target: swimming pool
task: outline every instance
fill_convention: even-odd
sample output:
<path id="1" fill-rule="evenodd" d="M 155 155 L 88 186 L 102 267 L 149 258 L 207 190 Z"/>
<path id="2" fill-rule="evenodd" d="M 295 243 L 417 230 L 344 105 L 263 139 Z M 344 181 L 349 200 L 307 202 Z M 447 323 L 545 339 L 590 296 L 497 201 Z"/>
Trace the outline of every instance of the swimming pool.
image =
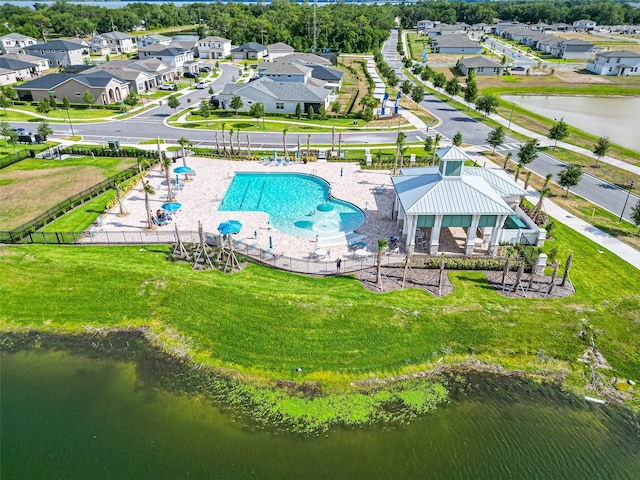
<path id="1" fill-rule="evenodd" d="M 238 172 L 234 177 L 218 210 L 225 211 L 262 211 L 269 214 L 271 226 L 284 233 L 302 237 L 328 236 L 341 232 L 349 233 L 361 226 L 365 218 L 363 212 L 353 204 L 330 197 L 330 185 L 323 179 L 310 175 L 294 173 L 252 173 Z"/>

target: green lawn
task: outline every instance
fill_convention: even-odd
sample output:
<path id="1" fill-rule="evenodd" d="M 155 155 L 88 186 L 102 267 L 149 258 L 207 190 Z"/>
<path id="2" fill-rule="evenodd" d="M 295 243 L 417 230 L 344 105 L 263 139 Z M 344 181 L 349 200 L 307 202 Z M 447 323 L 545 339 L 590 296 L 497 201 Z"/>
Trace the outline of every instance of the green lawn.
<path id="1" fill-rule="evenodd" d="M 104 212 L 109 201 L 115 198 L 115 191 L 111 190 L 106 192 L 99 196 L 89 201 L 60 217 L 40 230 L 43 232 L 82 232 L 86 229 Z"/>
<path id="2" fill-rule="evenodd" d="M 100 119 L 118 115 L 120 111 L 116 110 L 97 108 L 78 109 L 70 108 L 69 111 L 69 117 L 73 120 Z M 46 113 L 48 119 L 55 121 L 68 121 L 67 112 L 65 109 L 59 108 Z M 31 105 L 17 105 L 13 108 L 23 111 L 27 114 L 37 114 L 36 107 Z M 7 113 L 10 117 L 10 119 L 15 121 L 16 119 L 11 116 L 16 112 L 7 111 Z"/>
<path id="3" fill-rule="evenodd" d="M 325 389 L 348 389 L 349 382 L 371 376 L 386 377 L 432 368 L 441 357 L 444 364 L 467 360 L 471 351 L 478 360 L 496 362 L 514 370 L 567 370 L 572 384 L 581 384 L 584 365 L 576 361 L 589 343 L 577 334 L 582 330 L 596 333 L 595 341 L 612 368 L 610 375 L 636 379 L 640 368 L 640 275 L 636 269 L 574 232 L 558 224 L 555 234 L 558 240 L 547 242 L 546 251 L 557 247 L 559 259 L 575 253 L 571 278 L 578 293 L 565 299 L 507 299 L 492 290 L 480 272 L 449 272 L 455 291 L 442 299 L 416 289 L 380 294 L 369 293 L 353 277 L 311 278 L 252 265 L 232 276 L 215 271 L 196 272 L 187 264 L 168 263 L 166 257 L 169 247 L 88 247 L 8 246 L 1 249 L 0 320 L 3 329 L 26 327 L 52 331 L 79 331 L 90 326 L 121 327 L 150 326 L 169 347 L 187 348 L 193 361 L 258 380 L 272 378 L 319 381 Z M 302 375 L 295 372 L 297 367 L 303 367 Z"/>

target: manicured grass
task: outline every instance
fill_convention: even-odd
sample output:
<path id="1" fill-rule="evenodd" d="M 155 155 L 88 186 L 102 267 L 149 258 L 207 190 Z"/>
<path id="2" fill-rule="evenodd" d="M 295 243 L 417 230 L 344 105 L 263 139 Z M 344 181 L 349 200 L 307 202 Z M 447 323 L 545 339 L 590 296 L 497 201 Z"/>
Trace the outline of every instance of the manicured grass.
<path id="1" fill-rule="evenodd" d="M 8 110 L 5 112 L 4 110 L 0 110 L 0 121 L 7 121 L 9 122 L 14 121 L 25 122 L 34 121 L 39 121 L 40 119 L 33 115 L 26 113 L 13 110 Z"/>
<path id="2" fill-rule="evenodd" d="M 1 248 L 0 274 L 5 280 L 1 285 L 0 324 L 9 329 L 25 327 L 53 331 L 80 331 L 87 327 L 115 327 L 150 326 L 168 345 L 188 349 L 193 361 L 258 379 L 279 378 L 321 382 L 325 389 L 346 388 L 351 380 L 379 376 L 393 376 L 432 367 L 442 358 L 444 363 L 468 359 L 471 352 L 479 360 L 500 363 L 514 369 L 561 369 L 579 372 L 585 367 L 576 361 L 590 342 L 577 335 L 581 330 L 596 331 L 595 342 L 613 368 L 611 375 L 637 379 L 640 363 L 637 353 L 640 343 L 640 275 L 636 269 L 574 232 L 558 224 L 555 234 L 558 240 L 547 242 L 545 252 L 555 248 L 561 261 L 571 252 L 575 253 L 571 278 L 578 292 L 567 299 L 505 299 L 488 286 L 481 272 L 449 272 L 455 291 L 445 298 L 436 298 L 418 289 L 379 294 L 370 293 L 351 277 L 309 278 L 251 265 L 239 273 L 227 276 L 217 271 L 194 272 L 188 264 L 171 264 L 165 260 L 170 247 L 83 247 L 13 246 Z"/>
<path id="3" fill-rule="evenodd" d="M 105 210 L 108 202 L 115 198 L 115 191 L 108 191 L 76 208 L 55 220 L 40 230 L 43 232 L 81 232 L 88 228 Z"/>
<path id="4" fill-rule="evenodd" d="M 69 117 L 73 120 L 100 119 L 117 115 L 121 112 L 118 110 L 90 108 L 84 109 L 79 109 L 69 108 Z M 46 113 L 46 117 L 51 120 L 62 121 L 68 121 L 67 112 L 65 109 L 60 108 Z M 21 110 L 27 113 L 37 113 L 35 106 L 29 105 L 16 105 L 14 108 Z"/>

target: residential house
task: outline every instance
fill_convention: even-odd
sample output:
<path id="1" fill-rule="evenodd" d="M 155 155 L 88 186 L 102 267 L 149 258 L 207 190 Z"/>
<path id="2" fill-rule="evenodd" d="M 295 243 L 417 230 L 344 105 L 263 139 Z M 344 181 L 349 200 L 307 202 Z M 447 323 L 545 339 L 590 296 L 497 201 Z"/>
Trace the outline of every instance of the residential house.
<path id="1" fill-rule="evenodd" d="M 14 76 L 16 80 L 27 80 L 38 74 L 38 65 L 33 63 L 20 60 L 14 56 L 14 54 L 0 56 L 0 68 L 14 72 Z"/>
<path id="2" fill-rule="evenodd" d="M 0 86 L 6 86 L 14 84 L 18 81 L 16 72 L 12 70 L 0 67 Z"/>
<path id="3" fill-rule="evenodd" d="M 274 60 L 277 62 L 291 62 L 296 61 L 300 63 L 307 64 L 321 65 L 329 67 L 333 66 L 331 60 L 319 55 L 311 53 L 301 53 L 297 52 L 280 57 Z"/>
<path id="4" fill-rule="evenodd" d="M 44 58 L 36 56 L 23 53 L 19 53 L 15 52 L 17 53 L 12 53 L 0 58 L 11 58 L 32 64 L 34 67 L 32 70 L 32 74 L 40 74 L 44 72 L 50 68 L 48 60 Z"/>
<path id="5" fill-rule="evenodd" d="M 225 58 L 231 55 L 231 40 L 216 36 L 210 36 L 200 39 L 197 43 L 197 49 L 198 57 L 202 59 L 210 58 L 211 59 L 220 59 Z"/>
<path id="6" fill-rule="evenodd" d="M 466 76 L 468 76 L 470 71 L 474 71 L 476 75 L 501 75 L 505 67 L 500 63 L 492 59 L 480 56 L 462 58 L 458 63 L 459 70 Z"/>
<path id="7" fill-rule="evenodd" d="M 565 39 L 558 43 L 557 48 L 552 51 L 552 55 L 558 58 L 565 59 L 589 59 L 593 56 L 595 44 L 579 39 L 571 38 L 573 39 Z"/>
<path id="8" fill-rule="evenodd" d="M 431 28 L 424 31 L 429 38 L 433 38 L 443 36 L 455 34 L 461 34 L 465 32 L 465 27 L 461 25 L 452 25 L 441 23 Z"/>
<path id="9" fill-rule="evenodd" d="M 131 35 L 122 32 L 114 31 L 112 32 L 104 33 L 92 38 L 91 41 L 91 50 L 93 54 L 95 49 L 95 53 L 106 54 L 97 52 L 98 48 L 102 53 L 108 48 L 109 50 L 107 54 L 112 53 L 110 54 L 130 53 L 134 52 L 137 48 L 136 38 Z"/>
<path id="10" fill-rule="evenodd" d="M 329 60 L 314 54 L 293 53 L 282 57 L 276 58 L 275 62 L 270 62 L 270 66 L 265 63 L 260 64 L 258 67 L 259 72 L 265 72 L 259 76 L 267 76 L 275 80 L 274 76 L 280 71 L 278 65 L 293 65 L 294 68 L 286 67 L 287 72 L 282 71 L 282 75 L 293 75 L 285 78 L 294 78 L 298 81 L 311 82 L 315 85 L 324 87 L 336 92 L 341 88 L 343 75 L 341 71 L 331 68 L 332 64 Z M 310 75 L 305 73 L 304 78 L 299 75 L 289 73 L 296 68 L 294 66 L 302 66 L 311 70 Z"/>
<path id="11" fill-rule="evenodd" d="M 37 44 L 37 40 L 35 38 L 27 36 L 17 33 L 11 33 L 0 37 L 0 49 L 3 54 L 10 53 L 24 53 L 24 47 L 25 47 Z"/>
<path id="12" fill-rule="evenodd" d="M 95 74 L 49 74 L 30 81 L 16 87 L 16 92 L 20 100 L 31 101 L 53 98 L 61 103 L 65 97 L 72 103 L 85 103 L 84 96 L 88 90 L 94 99 L 94 104 L 108 105 L 123 100 L 129 95 L 129 87 L 127 82 L 105 72 L 99 72 Z"/>
<path id="13" fill-rule="evenodd" d="M 441 22 L 437 21 L 425 20 L 421 20 L 417 22 L 417 32 L 422 35 L 425 35 L 427 30 L 432 29 L 438 24 Z"/>
<path id="14" fill-rule="evenodd" d="M 463 150 L 455 146 L 437 150 L 440 161 L 438 166 L 400 169 L 400 176 L 391 177 L 396 196 L 392 214 L 402 226 L 402 234 L 409 249 L 417 245 L 430 255 L 437 255 L 440 250 L 440 236 L 443 229 L 463 229 L 465 237 L 461 251 L 457 252 L 469 255 L 487 243 L 486 252 L 493 255 L 501 243 L 521 243 L 539 246 L 543 244 L 546 232 L 538 228 L 518 206 L 520 200 L 526 193 L 503 169 L 492 169 L 464 166 L 469 158 Z"/>
<path id="15" fill-rule="evenodd" d="M 301 64 L 288 62 L 263 62 L 258 65 L 258 78 L 268 78 L 275 81 L 292 82 L 299 82 L 306 83 L 311 76 L 312 68 Z"/>
<path id="16" fill-rule="evenodd" d="M 169 37 L 159 34 L 150 34 L 152 35 L 147 35 L 139 38 L 137 43 L 139 48 L 148 46 L 153 45 L 163 45 L 168 46 L 173 42 L 173 38 Z"/>
<path id="17" fill-rule="evenodd" d="M 180 48 L 158 44 L 157 44 L 139 48 L 138 55 L 140 60 L 153 59 L 159 60 L 177 69 L 177 71 L 181 73 L 185 71 L 192 71 L 194 59 L 194 55 L 192 51 L 186 50 Z M 191 62 L 192 67 L 184 68 Z"/>
<path id="18" fill-rule="evenodd" d="M 89 47 L 81 43 L 67 40 L 53 40 L 53 41 L 24 47 L 25 53 L 47 59 L 50 67 L 64 67 L 70 65 L 80 65 L 88 61 Z"/>
<path id="19" fill-rule="evenodd" d="M 269 61 L 273 61 L 278 58 L 291 54 L 295 52 L 294 48 L 286 44 L 281 42 L 276 42 L 278 43 L 271 44 L 267 46 L 268 56 Z"/>
<path id="20" fill-rule="evenodd" d="M 252 82 L 240 84 L 227 83 L 219 96 L 221 103 L 221 108 L 228 108 L 232 98 L 239 95 L 243 103 L 242 111 L 248 111 L 254 103 L 261 102 L 265 107 L 266 112 L 275 113 L 295 113 L 298 103 L 306 113 L 311 107 L 317 112 L 322 104 L 328 110 L 331 90 L 299 82 L 292 82 L 274 81 L 268 78 L 260 78 Z"/>
<path id="21" fill-rule="evenodd" d="M 594 59 L 589 61 L 586 66 L 587 70 L 600 75 L 614 75 L 625 76 L 640 75 L 640 53 L 636 53 L 628 50 L 617 50 L 597 53 Z"/>
<path id="22" fill-rule="evenodd" d="M 436 39 L 432 39 L 432 52 L 438 54 L 482 54 L 483 49 L 480 43 L 470 39 L 465 35 L 447 35 Z"/>
<path id="23" fill-rule="evenodd" d="M 594 30 L 597 25 L 597 22 L 590 20 L 576 20 L 578 21 L 574 21 L 572 26 L 575 31 L 590 31 Z"/>
<path id="24" fill-rule="evenodd" d="M 177 69 L 156 59 L 148 59 L 146 60 L 113 60 L 96 66 L 83 72 L 85 74 L 92 74 L 96 72 L 103 71 L 107 72 L 125 81 L 129 82 L 130 90 L 139 94 L 156 88 L 164 83 L 172 83 L 179 75 Z"/>
<path id="25" fill-rule="evenodd" d="M 555 23 L 551 25 L 551 30 L 558 31 L 567 31 L 572 28 L 572 26 L 565 23 Z"/>
<path id="26" fill-rule="evenodd" d="M 246 59 L 253 60 L 265 58 L 268 54 L 267 47 L 256 42 L 250 42 L 237 47 L 230 50 L 234 60 L 241 60 Z"/>

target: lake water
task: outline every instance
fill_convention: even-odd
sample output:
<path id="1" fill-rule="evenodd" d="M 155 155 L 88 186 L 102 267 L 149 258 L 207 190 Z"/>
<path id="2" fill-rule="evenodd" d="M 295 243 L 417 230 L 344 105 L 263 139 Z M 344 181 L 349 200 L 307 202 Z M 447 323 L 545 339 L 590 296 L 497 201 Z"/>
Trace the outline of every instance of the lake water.
<path id="1" fill-rule="evenodd" d="M 502 98 L 526 109 L 549 118 L 558 120 L 563 117 L 565 122 L 570 125 L 597 136 L 608 136 L 613 143 L 640 151 L 640 137 L 638 133 L 638 113 L 640 109 L 640 97 L 613 97 L 522 95 L 503 95 Z"/>
<path id="2" fill-rule="evenodd" d="M 233 410 L 221 408 L 201 397 L 168 393 L 149 383 L 145 365 L 44 350 L 32 350 L 2 354 L 0 438 L 0 460 L 2 480 L 27 479 L 105 479 L 128 478 L 144 479 L 177 478 L 204 479 L 220 478 L 301 479 L 379 478 L 480 479 L 636 479 L 640 470 L 640 440 L 629 414 L 611 407 L 588 404 L 580 399 L 570 398 L 551 387 L 488 385 L 475 389 L 409 425 L 332 430 L 319 436 L 300 436 L 277 430 L 260 428 Z"/>

